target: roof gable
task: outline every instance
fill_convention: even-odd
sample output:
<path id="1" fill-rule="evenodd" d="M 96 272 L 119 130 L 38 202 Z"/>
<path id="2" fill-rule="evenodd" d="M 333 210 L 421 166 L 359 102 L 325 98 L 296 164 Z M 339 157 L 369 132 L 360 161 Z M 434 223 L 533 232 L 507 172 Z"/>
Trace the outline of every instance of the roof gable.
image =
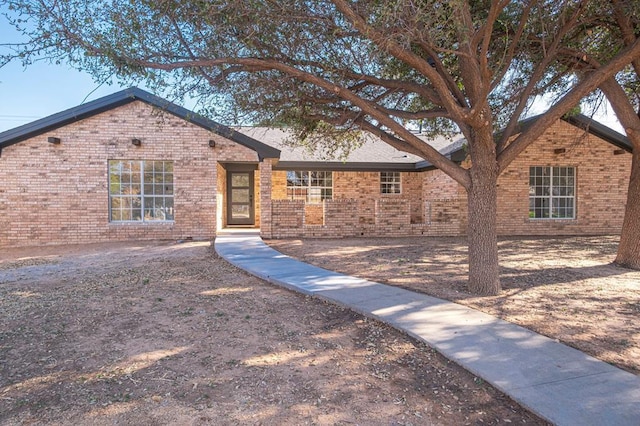
<path id="1" fill-rule="evenodd" d="M 629 152 L 632 152 L 632 145 L 626 136 L 606 126 L 583 114 L 576 114 L 562 117 L 562 120 L 574 126 L 582 129 L 606 141 L 613 145 L 623 149 Z M 535 124 L 542 115 L 538 115 L 520 121 L 517 128 L 516 133 L 520 133 L 526 130 Z"/>
<path id="2" fill-rule="evenodd" d="M 0 133 L 0 151 L 4 148 L 47 132 L 81 120 L 124 105 L 136 101 L 140 101 L 172 114 L 186 121 L 217 134 L 255 151 L 260 159 L 267 158 L 280 158 L 279 150 L 221 124 L 186 109 L 143 90 L 135 87 L 126 89 L 84 104 Z"/>
<path id="3" fill-rule="evenodd" d="M 582 114 L 575 114 L 577 115 L 565 116 L 560 119 L 574 126 L 582 129 L 593 135 L 602 139 L 607 142 L 628 152 L 632 152 L 633 148 L 632 144 L 626 136 L 596 121 L 589 117 Z M 537 115 L 520 121 L 514 133 L 515 134 L 521 133 L 525 131 L 536 123 L 542 115 Z M 466 156 L 465 147 L 462 146 L 457 149 L 449 153 L 449 157 L 455 161 L 463 161 Z M 423 167 L 432 167 L 428 161 L 423 161 Z M 498 131 L 496 138 L 501 134 Z"/>

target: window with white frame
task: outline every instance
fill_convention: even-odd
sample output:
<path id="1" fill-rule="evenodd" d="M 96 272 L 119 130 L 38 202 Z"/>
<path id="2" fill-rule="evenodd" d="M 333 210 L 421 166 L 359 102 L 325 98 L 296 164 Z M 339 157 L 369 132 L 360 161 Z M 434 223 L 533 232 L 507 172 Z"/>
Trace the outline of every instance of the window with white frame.
<path id="1" fill-rule="evenodd" d="M 332 171 L 287 171 L 287 198 L 294 200 L 304 200 L 308 203 L 320 203 L 324 200 L 328 199 L 332 199 L 333 192 Z"/>
<path id="2" fill-rule="evenodd" d="M 137 221 L 141 222 L 154 221 L 174 221 L 174 213 L 173 162 L 168 161 L 111 160 L 109 160 L 109 219 L 113 222 L 124 222 Z"/>
<path id="3" fill-rule="evenodd" d="M 529 190 L 529 217 L 535 219 L 575 219 L 575 192 L 576 176 L 574 167 L 548 167 L 537 166 L 530 167 Z"/>
<path id="4" fill-rule="evenodd" d="M 383 194 L 401 194 L 401 176 L 400 172 L 380 172 L 380 192 Z"/>

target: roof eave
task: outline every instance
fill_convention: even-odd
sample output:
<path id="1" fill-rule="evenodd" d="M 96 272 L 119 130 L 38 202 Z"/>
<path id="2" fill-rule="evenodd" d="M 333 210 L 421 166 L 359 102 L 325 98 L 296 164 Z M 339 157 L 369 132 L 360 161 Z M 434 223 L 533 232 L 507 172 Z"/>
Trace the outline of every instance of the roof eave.
<path id="1" fill-rule="evenodd" d="M 69 109 L 6 131 L 0 134 L 0 147 L 7 147 L 31 138 L 48 132 L 72 123 L 129 103 L 137 99 L 131 95 L 127 97 L 122 96 L 125 90 L 96 100 L 83 105 L 77 106 Z"/>
<path id="2" fill-rule="evenodd" d="M 582 114 L 578 114 L 565 117 L 562 119 L 567 122 L 583 129 L 608 142 L 617 147 L 621 148 L 630 153 L 633 151 L 633 147 L 628 137 Z"/>
<path id="3" fill-rule="evenodd" d="M 417 171 L 416 166 L 419 163 L 391 163 L 351 162 L 313 161 L 284 161 L 280 160 L 273 168 L 275 170 L 308 170 L 341 171 L 388 171 L 411 172 Z"/>
<path id="4" fill-rule="evenodd" d="M 259 159 L 280 157 L 280 150 L 272 147 L 240 133 L 236 132 L 230 128 L 138 88 L 133 87 L 66 110 L 4 132 L 0 134 L 0 149 L 23 141 L 78 121 L 127 104 L 139 100 L 161 110 L 166 111 L 193 124 L 217 134 L 255 151 L 258 155 Z"/>

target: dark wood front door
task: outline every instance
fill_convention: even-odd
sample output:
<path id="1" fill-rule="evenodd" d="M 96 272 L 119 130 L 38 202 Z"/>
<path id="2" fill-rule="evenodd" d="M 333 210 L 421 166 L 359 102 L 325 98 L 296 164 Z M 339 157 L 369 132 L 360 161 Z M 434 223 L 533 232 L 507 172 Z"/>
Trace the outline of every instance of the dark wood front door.
<path id="1" fill-rule="evenodd" d="M 254 211 L 254 172 L 227 171 L 227 221 L 228 225 L 255 225 Z"/>

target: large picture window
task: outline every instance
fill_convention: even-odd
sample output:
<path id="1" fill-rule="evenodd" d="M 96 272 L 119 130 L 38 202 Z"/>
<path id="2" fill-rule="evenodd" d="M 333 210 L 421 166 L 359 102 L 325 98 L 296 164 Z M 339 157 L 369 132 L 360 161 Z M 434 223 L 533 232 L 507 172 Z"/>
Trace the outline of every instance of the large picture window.
<path id="1" fill-rule="evenodd" d="M 138 221 L 142 222 L 151 221 L 174 221 L 174 213 L 173 163 L 168 161 L 109 160 L 109 219 L 113 222 Z"/>
<path id="2" fill-rule="evenodd" d="M 536 219 L 575 219 L 575 168 L 571 167 L 530 167 L 529 192 L 529 217 Z"/>
<path id="3" fill-rule="evenodd" d="M 380 192 L 383 194 L 401 194 L 401 176 L 400 172 L 380 172 Z"/>
<path id="4" fill-rule="evenodd" d="M 332 171 L 287 171 L 287 198 L 295 200 L 300 199 L 310 203 L 320 203 L 324 200 L 328 199 L 332 199 L 333 192 Z"/>

